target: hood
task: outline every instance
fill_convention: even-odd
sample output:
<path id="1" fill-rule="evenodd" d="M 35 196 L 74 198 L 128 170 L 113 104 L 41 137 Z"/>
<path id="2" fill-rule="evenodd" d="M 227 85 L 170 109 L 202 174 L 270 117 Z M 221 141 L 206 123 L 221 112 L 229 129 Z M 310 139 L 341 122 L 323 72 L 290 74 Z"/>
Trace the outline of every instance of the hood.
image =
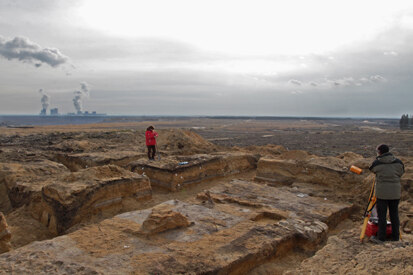
<path id="1" fill-rule="evenodd" d="M 396 159 L 392 153 L 388 152 L 389 153 L 385 153 L 377 157 L 376 159 L 382 163 L 392 163 Z"/>

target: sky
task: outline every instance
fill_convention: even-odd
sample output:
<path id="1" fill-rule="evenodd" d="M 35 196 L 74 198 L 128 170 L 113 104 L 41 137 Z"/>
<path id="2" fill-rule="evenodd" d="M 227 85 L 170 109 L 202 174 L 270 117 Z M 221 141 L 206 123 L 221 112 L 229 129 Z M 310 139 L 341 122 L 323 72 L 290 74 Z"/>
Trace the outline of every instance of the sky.
<path id="1" fill-rule="evenodd" d="M 58 108 L 61 114 L 86 111 L 116 115 L 201 115 L 369 117 L 399 117 L 413 112 L 413 1 L 297 0 L 284 1 L 272 0 L 153 0 L 149 1 L 133 0 L 0 0 L 0 114 L 39 114 L 43 108 L 48 115 L 51 108 Z"/>

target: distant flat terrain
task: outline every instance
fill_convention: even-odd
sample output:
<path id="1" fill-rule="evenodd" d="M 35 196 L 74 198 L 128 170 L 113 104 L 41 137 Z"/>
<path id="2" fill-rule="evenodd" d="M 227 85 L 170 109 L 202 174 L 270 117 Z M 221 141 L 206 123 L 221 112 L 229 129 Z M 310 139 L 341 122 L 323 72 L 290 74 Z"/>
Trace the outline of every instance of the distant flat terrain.
<path id="1" fill-rule="evenodd" d="M 373 156 L 376 145 L 383 143 L 389 144 L 395 154 L 402 156 L 411 156 L 413 152 L 413 144 L 409 141 L 413 140 L 413 131 L 399 129 L 399 119 L 310 118 L 274 117 L 211 117 L 121 116 L 6 116 L 0 116 L 1 131 L 5 134 L 23 134 L 56 131 L 94 131 L 104 129 L 128 129 L 143 131 L 150 125 L 154 125 L 157 129 L 183 128 L 192 130 L 216 145 L 228 147 L 236 146 L 243 147 L 255 145 L 260 146 L 271 144 L 281 145 L 290 150 L 304 150 L 314 154 L 333 156 L 347 151 L 351 151 L 362 155 L 366 157 Z"/>

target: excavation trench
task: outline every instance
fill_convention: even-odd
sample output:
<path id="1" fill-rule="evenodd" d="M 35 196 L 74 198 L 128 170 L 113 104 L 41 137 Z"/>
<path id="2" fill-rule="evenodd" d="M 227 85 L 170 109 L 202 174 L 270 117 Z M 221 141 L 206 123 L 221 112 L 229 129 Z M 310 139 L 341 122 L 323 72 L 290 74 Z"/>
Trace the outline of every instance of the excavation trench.
<path id="1" fill-rule="evenodd" d="M 4 183 L 12 191 L 10 199 L 25 197 L 27 201 L 19 203 L 39 222 L 53 235 L 42 234 L 41 238 L 29 241 L 49 239 L 54 244 L 48 252 L 52 261 L 55 254 L 62 254 L 67 246 L 76 247 L 93 267 L 103 255 L 112 259 L 112 253 L 124 255 L 125 273 L 140 270 L 147 273 L 168 274 L 191 272 L 199 274 L 240 274 L 248 272 L 254 273 L 275 263 L 285 263 L 290 259 L 301 260 L 312 255 L 325 243 L 329 231 L 356 210 L 352 205 L 333 200 L 324 193 L 317 197 L 317 188 L 336 188 L 329 181 L 342 185 L 347 181 L 354 182 L 354 177 L 343 172 L 323 167 L 301 165 L 297 171 L 297 165 L 288 161 L 280 163 L 272 160 L 258 160 L 254 155 L 241 153 L 217 153 L 175 157 L 166 157 L 159 161 L 153 162 L 119 153 L 115 158 L 102 160 L 100 156 L 87 154 L 55 157 L 64 165 L 47 162 L 30 166 L 30 172 L 37 171 L 38 177 Z M 158 207 L 168 207 L 167 211 L 156 214 L 155 227 L 160 226 L 152 233 L 140 230 L 146 220 Z M 115 256 L 105 268 L 96 271 L 109 272 L 112 267 L 120 264 Z M 117 247 L 117 242 L 124 243 L 125 251 L 108 250 L 108 247 Z M 43 172 L 45 166 L 51 167 L 53 173 L 49 173 L 45 182 Z M 15 249 L 28 243 L 28 239 L 13 243 Z M 36 254 L 37 247 L 30 245 L 20 248 L 30 250 Z M 10 224 L 13 229 L 18 228 L 10 214 Z M 176 221 L 176 217 L 186 219 L 184 223 Z M 22 167 L 11 167 L 18 173 Z M 67 261 L 71 262 L 71 255 L 67 255 Z M 58 234 L 62 237 L 50 239 Z M 21 193 L 13 195 L 17 189 Z M 307 192 L 314 187 L 313 193 Z M 293 171 L 286 175 L 284 171 Z M 24 182 L 32 182 L 30 186 Z"/>

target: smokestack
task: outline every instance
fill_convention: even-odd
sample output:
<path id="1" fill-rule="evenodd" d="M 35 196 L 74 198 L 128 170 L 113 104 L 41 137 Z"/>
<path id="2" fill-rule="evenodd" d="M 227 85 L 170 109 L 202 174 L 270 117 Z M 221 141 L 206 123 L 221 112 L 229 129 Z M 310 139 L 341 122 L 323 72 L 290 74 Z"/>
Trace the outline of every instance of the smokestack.
<path id="1" fill-rule="evenodd" d="M 88 97 L 89 95 L 89 90 L 88 85 L 86 82 L 82 82 L 80 83 L 81 87 L 80 91 L 75 91 L 74 94 L 73 103 L 76 110 L 79 115 L 83 113 L 82 110 L 82 101 L 83 97 Z"/>
<path id="2" fill-rule="evenodd" d="M 41 101 L 42 105 L 42 109 L 40 113 L 40 115 L 46 115 L 47 107 L 48 109 L 49 105 L 50 96 L 43 91 L 43 89 L 41 89 L 40 88 L 39 93 L 43 94 L 42 95 Z"/>

